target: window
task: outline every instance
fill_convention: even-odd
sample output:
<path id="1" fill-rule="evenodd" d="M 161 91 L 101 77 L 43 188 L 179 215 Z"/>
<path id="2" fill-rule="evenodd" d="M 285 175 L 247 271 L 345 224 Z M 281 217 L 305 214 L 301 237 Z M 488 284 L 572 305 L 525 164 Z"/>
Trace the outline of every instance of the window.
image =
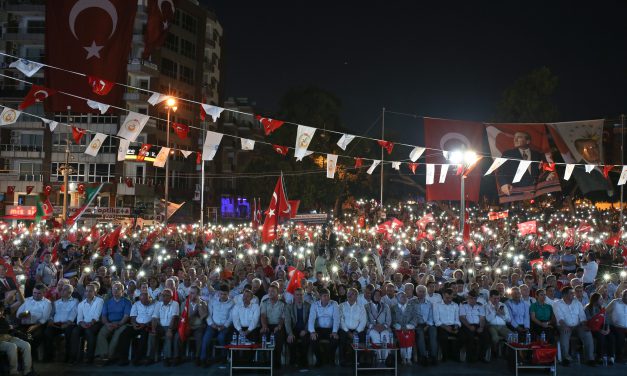
<path id="1" fill-rule="evenodd" d="M 106 153 L 117 153 L 118 145 L 116 139 L 110 136 L 109 136 L 107 137 L 106 137 L 99 150 L 99 154 Z M 83 137 L 85 138 L 89 138 L 89 142 L 97 135 L 95 134 L 89 134 Z"/>
<path id="2" fill-rule="evenodd" d="M 192 16 L 186 13 L 181 12 L 181 26 L 183 29 L 188 31 L 192 33 L 196 33 L 197 24 L 196 19 Z"/>
<path id="3" fill-rule="evenodd" d="M 180 51 L 182 55 L 193 59 L 196 57 L 196 49 L 195 45 L 191 42 L 184 39 L 181 39 L 181 51 Z"/>
<path id="4" fill-rule="evenodd" d="M 149 89 L 149 84 L 150 80 L 148 79 L 138 79 L 137 82 L 137 86 L 142 89 Z"/>
<path id="5" fill-rule="evenodd" d="M 195 84 L 194 83 L 194 70 L 185 66 L 181 65 L 180 68 L 180 79 L 181 81 L 191 85 Z"/>
<path id="6" fill-rule="evenodd" d="M 27 33 L 32 34 L 40 33 L 44 33 L 45 29 L 45 21 L 43 20 L 29 20 L 27 23 Z"/>
<path id="7" fill-rule="evenodd" d="M 36 206 L 37 204 L 37 195 L 28 195 L 18 194 L 17 204 L 23 206 Z"/>
<path id="8" fill-rule="evenodd" d="M 175 35 L 171 33 L 168 33 L 164 44 L 164 47 L 169 49 L 175 52 L 179 52 L 178 51 L 179 38 Z"/>
<path id="9" fill-rule="evenodd" d="M 69 163 L 70 169 L 70 173 L 67 179 L 72 182 L 76 182 L 83 181 L 85 176 L 85 163 Z M 51 181 L 63 181 L 63 175 L 60 169 L 65 163 L 59 163 L 55 162 L 51 164 Z"/>
<path id="10" fill-rule="evenodd" d="M 161 69 L 161 73 L 169 77 L 176 79 L 177 77 L 177 63 L 166 58 L 162 59 Z"/>
<path id="11" fill-rule="evenodd" d="M 114 178 L 115 172 L 115 164 L 89 164 L 89 168 L 88 181 L 91 182 L 107 182 Z"/>
<path id="12" fill-rule="evenodd" d="M 42 168 L 42 163 L 24 162 L 19 162 L 19 181 L 38 181 L 42 179 L 40 179 Z"/>

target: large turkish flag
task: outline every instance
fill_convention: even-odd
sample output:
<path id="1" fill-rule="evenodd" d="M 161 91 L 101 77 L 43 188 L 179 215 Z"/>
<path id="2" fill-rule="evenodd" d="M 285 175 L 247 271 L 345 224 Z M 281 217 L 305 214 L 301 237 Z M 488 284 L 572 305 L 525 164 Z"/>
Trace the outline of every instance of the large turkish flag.
<path id="1" fill-rule="evenodd" d="M 178 0 L 148 0 L 147 7 L 148 16 L 144 38 L 144 50 L 142 54 L 142 59 L 148 59 L 154 50 L 158 49 L 164 43 L 169 29 L 174 20 L 175 9 L 178 4 Z"/>
<path id="2" fill-rule="evenodd" d="M 443 119 L 425 118 L 424 123 L 425 141 L 426 147 L 451 152 L 464 149 L 474 151 L 480 154 L 483 148 L 483 137 L 484 127 L 483 123 Z M 426 185 L 427 197 L 428 201 L 441 200 L 460 200 L 461 184 L 461 175 L 456 175 L 457 166 L 452 166 L 443 184 L 436 178 L 433 184 Z M 481 178 L 481 172 L 479 168 L 475 168 L 466 176 L 465 189 L 465 197 L 467 201 L 478 201 Z M 441 151 L 427 150 L 426 164 L 450 164 Z M 436 175 L 439 175 L 440 166 L 436 166 Z"/>
<path id="3" fill-rule="evenodd" d="M 125 83 L 134 23 L 137 7 L 137 1 L 121 0 L 58 0 L 46 2 L 46 63 L 53 66 L 114 82 Z M 107 95 L 99 95 L 93 92 L 87 77 L 77 75 L 52 68 L 46 68 L 45 76 L 47 87 L 107 104 L 116 106 L 120 104 L 124 88 L 116 84 Z M 98 112 L 87 105 L 85 100 L 59 93 L 45 101 L 47 111 L 66 112 L 68 104 L 73 112 Z"/>

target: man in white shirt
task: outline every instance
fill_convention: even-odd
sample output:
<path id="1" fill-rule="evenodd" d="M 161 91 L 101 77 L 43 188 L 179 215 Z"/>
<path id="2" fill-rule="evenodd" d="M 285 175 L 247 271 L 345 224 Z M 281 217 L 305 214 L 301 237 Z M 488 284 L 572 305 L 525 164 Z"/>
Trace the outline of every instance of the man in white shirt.
<path id="1" fill-rule="evenodd" d="M 594 342 L 590 330 L 586 324 L 586 317 L 582 304 L 575 298 L 573 288 L 568 286 L 562 289 L 562 299 L 555 302 L 553 307 L 555 318 L 558 324 L 559 337 L 562 353 L 563 365 L 568 366 L 572 360 L 569 354 L 570 344 L 570 338 L 574 330 L 578 336 L 583 341 L 588 363 L 591 367 L 595 365 L 594 356 Z"/>
<path id="2" fill-rule="evenodd" d="M 582 280 L 584 287 L 593 284 L 596 278 L 598 271 L 599 264 L 597 263 L 596 258 L 593 252 L 589 252 L 586 257 L 586 262 L 582 265 L 583 271 L 583 275 Z"/>
<path id="3" fill-rule="evenodd" d="M 457 341 L 449 341 L 449 337 L 453 337 L 458 338 L 461 323 L 459 319 L 459 306 L 452 301 L 454 293 L 452 289 L 448 288 L 443 291 L 443 303 L 437 304 L 434 305 L 434 322 L 438 330 L 438 341 L 442 350 L 442 361 L 446 361 L 448 359 L 458 359 L 459 355 L 459 350 Z"/>
<path id="4" fill-rule="evenodd" d="M 625 359 L 623 357 L 623 350 L 625 342 L 625 335 L 627 332 L 627 290 L 624 290 L 620 298 L 615 299 L 607 306 L 606 316 L 609 320 L 611 334 L 615 343 L 615 348 L 616 360 L 619 364 L 624 363 Z"/>
<path id="5" fill-rule="evenodd" d="M 149 358 L 154 359 L 154 354 L 159 354 L 159 343 L 162 338 L 164 342 L 163 345 L 164 364 L 167 368 L 175 363 L 173 358 L 178 352 L 178 345 L 175 336 L 178 326 L 178 321 L 180 312 L 179 303 L 172 299 L 173 291 L 169 288 L 165 288 L 162 293 L 162 301 L 156 303 L 152 318 L 152 332 L 150 338 L 152 342 L 151 348 L 153 353 Z"/>
<path id="6" fill-rule="evenodd" d="M 70 354 L 71 335 L 75 325 L 77 313 L 78 300 L 72 297 L 73 289 L 73 285 L 65 284 L 61 291 L 61 297 L 53 303 L 53 313 L 47 324 L 45 331 L 44 342 L 45 354 L 44 361 L 53 361 L 55 352 L 54 339 L 63 333 L 65 337 L 65 361 L 68 362 Z"/>
<path id="7" fill-rule="evenodd" d="M 102 310 L 104 302 L 102 298 L 96 296 L 96 285 L 90 284 L 85 287 L 85 299 L 78 304 L 77 309 L 77 324 L 72 332 L 70 359 L 70 363 L 76 363 L 82 348 L 81 343 L 81 337 L 85 337 L 87 344 L 86 362 L 89 364 L 93 363 L 96 343 L 96 337 L 102 324 L 100 320 Z"/>
<path id="8" fill-rule="evenodd" d="M 119 344 L 121 351 L 128 353 L 128 349 L 135 338 L 139 336 L 136 346 L 133 345 L 132 357 L 133 365 L 152 364 L 154 359 L 147 358 L 147 352 L 152 324 L 152 319 L 154 315 L 156 304 L 154 304 L 148 292 L 146 291 L 140 293 L 139 300 L 132 305 L 130 313 L 130 327 L 120 339 Z"/>
<path id="9" fill-rule="evenodd" d="M 416 328 L 416 341 L 422 365 L 435 365 L 437 361 L 438 342 L 437 341 L 437 329 L 434 324 L 433 315 L 433 304 L 426 299 L 428 292 L 427 286 L 421 285 L 416 287 L 416 296 L 413 300 L 417 315 Z M 427 334 L 429 347 L 427 355 Z"/>
<path id="10" fill-rule="evenodd" d="M 354 362 L 354 354 L 352 350 L 348 351 L 355 335 L 359 338 L 359 343 L 364 343 L 365 338 L 365 334 L 364 330 L 368 322 L 365 307 L 357 302 L 358 291 L 354 288 L 349 288 L 347 292 L 347 301 L 339 305 L 340 311 L 340 329 L 339 334 L 340 356 L 340 363 L 344 366 L 350 364 L 352 359 Z"/>
<path id="11" fill-rule="evenodd" d="M 435 289 L 437 284 L 433 281 L 429 281 L 426 286 L 427 288 L 427 294 L 425 298 L 428 301 L 433 305 L 438 304 L 443 302 L 442 297 L 439 293 L 435 292 Z"/>
<path id="12" fill-rule="evenodd" d="M 486 362 L 485 357 L 487 348 L 485 347 L 489 342 L 489 335 L 486 329 L 485 308 L 481 303 L 477 302 L 478 293 L 472 289 L 467 295 L 467 299 L 465 303 L 461 305 L 459 313 L 460 317 L 460 321 L 462 324 L 460 336 L 461 341 L 466 345 L 467 353 L 467 361 L 471 363 L 477 360 L 477 356 L 482 362 Z"/>
<path id="13" fill-rule="evenodd" d="M 338 303 L 330 300 L 330 293 L 328 289 L 324 288 L 320 290 L 320 300 L 314 302 L 311 306 L 308 322 L 308 329 L 310 333 L 310 337 L 313 350 L 316 357 L 316 367 L 321 366 L 321 351 L 319 342 L 322 338 L 329 340 L 329 353 L 334 355 L 338 344 L 338 332 L 340 324 L 340 315 Z"/>
<path id="14" fill-rule="evenodd" d="M 241 335 L 245 336 L 247 340 L 253 343 L 257 343 L 259 339 L 259 328 L 260 308 L 258 304 L 253 301 L 253 292 L 249 289 L 245 289 L 242 295 L 242 303 L 234 305 L 232 312 L 232 320 L 234 328 Z"/>
<path id="15" fill-rule="evenodd" d="M 202 345 L 200 357 L 202 363 L 208 366 L 217 359 L 207 359 L 208 354 L 211 350 L 211 340 L 216 337 L 219 346 L 225 346 L 232 324 L 232 312 L 234 305 L 233 301 L 229 297 L 229 289 L 227 285 L 223 285 L 220 289 L 218 298 L 209 302 L 208 307 L 208 315 L 206 319 L 207 327 L 202 340 Z M 221 359 L 226 359 L 226 351 L 222 349 Z"/>
<path id="16" fill-rule="evenodd" d="M 391 307 L 395 306 L 398 303 L 396 295 L 396 290 L 394 286 L 391 282 L 389 282 L 385 284 L 385 294 L 382 298 L 381 301 Z"/>
<path id="17" fill-rule="evenodd" d="M 508 329 L 507 325 L 511 320 L 508 310 L 504 303 L 500 302 L 500 294 L 498 290 L 491 290 L 490 292 L 489 301 L 485 308 L 486 314 L 486 319 L 488 326 L 488 331 L 490 335 L 492 346 L 492 357 L 495 358 L 498 356 L 498 345 L 500 340 L 506 340 L 512 332 Z"/>
<path id="18" fill-rule="evenodd" d="M 31 351 L 36 354 L 39 344 L 43 343 L 45 326 L 50 318 L 52 310 L 52 305 L 50 301 L 44 297 L 46 287 L 42 284 L 37 284 L 34 288 L 31 297 L 27 298 L 24 302 L 18 309 L 15 316 L 20 320 L 20 324 L 19 328 L 26 333 L 30 333 L 33 339 L 31 343 Z"/>

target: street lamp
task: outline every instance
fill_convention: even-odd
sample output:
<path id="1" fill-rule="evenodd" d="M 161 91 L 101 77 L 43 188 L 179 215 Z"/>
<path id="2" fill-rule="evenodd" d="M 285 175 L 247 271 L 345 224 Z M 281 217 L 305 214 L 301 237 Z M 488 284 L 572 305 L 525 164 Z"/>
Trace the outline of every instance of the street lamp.
<path id="1" fill-rule="evenodd" d="M 461 170 L 460 189 L 460 226 L 459 230 L 460 234 L 463 234 L 464 227 L 465 221 L 465 185 L 466 173 L 468 169 L 472 166 L 478 161 L 478 157 L 475 151 L 469 150 L 458 150 L 452 151 L 449 155 L 449 161 L 453 164 L 460 166 Z"/>
<path id="2" fill-rule="evenodd" d="M 176 99 L 172 97 L 168 97 L 165 102 L 165 107 L 167 111 L 166 137 L 166 147 L 169 148 L 170 146 L 170 117 L 171 111 L 177 112 Z M 165 183 L 164 196 L 165 200 L 164 211 L 164 225 L 167 226 L 168 222 L 167 210 L 168 206 L 169 194 L 169 154 L 166 159 L 165 168 Z"/>

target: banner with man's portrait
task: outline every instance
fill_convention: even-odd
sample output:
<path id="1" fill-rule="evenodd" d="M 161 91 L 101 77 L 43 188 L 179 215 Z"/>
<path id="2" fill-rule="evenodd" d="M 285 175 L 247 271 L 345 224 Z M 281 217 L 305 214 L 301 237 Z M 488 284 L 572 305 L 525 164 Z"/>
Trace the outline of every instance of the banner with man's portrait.
<path id="1" fill-rule="evenodd" d="M 495 171 L 496 181 L 500 203 L 527 200 L 547 193 L 561 191 L 559 179 L 554 169 L 544 168 L 552 162 L 545 124 L 523 124 L 489 123 L 486 127 L 491 154 L 495 158 L 507 158 L 506 162 Z M 513 182 L 521 161 L 532 161 L 518 182 Z"/>
<path id="2" fill-rule="evenodd" d="M 579 121 L 555 123 L 551 123 L 547 124 L 553 139 L 562 156 L 565 163 L 570 164 L 578 164 L 573 170 L 572 175 L 575 179 L 581 192 L 585 195 L 595 192 L 601 193 L 605 192 L 608 197 L 614 195 L 614 188 L 610 179 L 605 177 L 602 165 L 604 164 L 603 151 L 603 131 L 604 119 L 599 120 Z M 586 172 L 585 165 L 595 166 L 590 172 Z"/>

